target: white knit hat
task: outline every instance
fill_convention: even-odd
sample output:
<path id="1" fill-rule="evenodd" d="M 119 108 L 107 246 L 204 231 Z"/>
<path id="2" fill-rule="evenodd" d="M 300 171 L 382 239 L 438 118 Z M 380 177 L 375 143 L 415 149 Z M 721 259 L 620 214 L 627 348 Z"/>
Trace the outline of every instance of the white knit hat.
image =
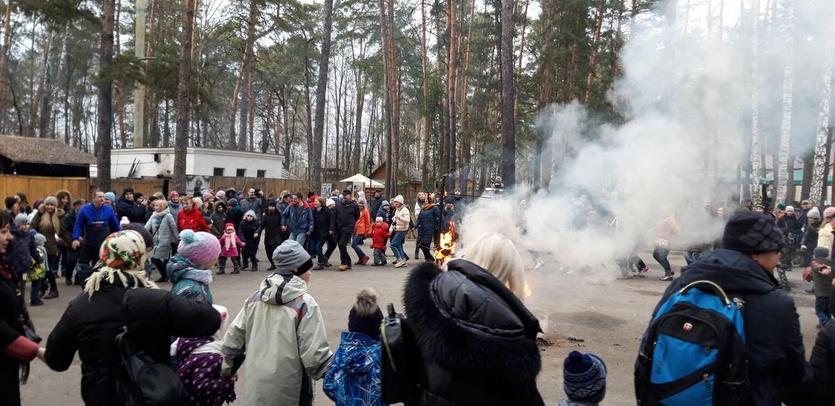
<path id="1" fill-rule="evenodd" d="M 397 195 L 393 200 L 392 198 L 392 202 L 396 202 L 402 204 L 404 203 L 404 199 L 402 195 Z"/>
<path id="2" fill-rule="evenodd" d="M 326 207 L 328 207 L 335 206 L 336 204 L 335 200 L 331 198 L 328 198 L 326 202 Z"/>

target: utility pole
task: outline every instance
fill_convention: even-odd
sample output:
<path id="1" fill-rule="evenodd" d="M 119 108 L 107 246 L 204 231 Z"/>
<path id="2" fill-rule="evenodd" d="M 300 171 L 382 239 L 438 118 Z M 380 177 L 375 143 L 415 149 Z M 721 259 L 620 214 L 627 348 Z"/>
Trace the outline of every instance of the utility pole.
<path id="1" fill-rule="evenodd" d="M 135 148 L 140 148 L 145 147 L 144 136 L 144 113 L 145 87 L 141 82 L 137 81 L 134 88 L 134 128 L 133 139 Z M 146 8 L 147 0 L 135 0 L 135 55 L 138 60 L 145 63 L 145 44 L 146 22 Z"/>

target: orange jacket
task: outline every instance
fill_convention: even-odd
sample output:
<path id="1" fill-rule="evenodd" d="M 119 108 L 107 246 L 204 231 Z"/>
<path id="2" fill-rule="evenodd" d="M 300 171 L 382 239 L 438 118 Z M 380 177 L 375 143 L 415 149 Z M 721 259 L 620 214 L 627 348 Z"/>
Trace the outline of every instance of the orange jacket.
<path id="1" fill-rule="evenodd" d="M 361 235 L 367 237 L 371 236 L 371 224 L 370 215 L 368 210 L 369 209 L 365 208 L 360 211 L 360 214 L 355 226 L 355 235 Z"/>

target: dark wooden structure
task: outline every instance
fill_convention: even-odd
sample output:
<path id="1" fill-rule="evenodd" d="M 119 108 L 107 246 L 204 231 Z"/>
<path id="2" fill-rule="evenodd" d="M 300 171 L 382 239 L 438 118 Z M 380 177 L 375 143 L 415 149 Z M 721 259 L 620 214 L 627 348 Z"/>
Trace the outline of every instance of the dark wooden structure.
<path id="1" fill-rule="evenodd" d="M 0 174 L 56 177 L 90 178 L 90 165 L 96 161 L 94 156 L 74 148 L 56 139 L 0 135 Z"/>

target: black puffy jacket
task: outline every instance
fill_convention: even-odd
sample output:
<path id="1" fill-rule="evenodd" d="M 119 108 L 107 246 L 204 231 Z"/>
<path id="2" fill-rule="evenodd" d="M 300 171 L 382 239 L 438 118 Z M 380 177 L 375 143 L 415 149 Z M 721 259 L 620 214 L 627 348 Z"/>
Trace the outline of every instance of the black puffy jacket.
<path id="1" fill-rule="evenodd" d="M 822 406 L 827 406 L 832 404 L 835 397 L 835 323 L 830 322 L 819 331 L 811 356 L 810 361 L 813 370 L 815 382 L 815 401 L 811 404 Z"/>
<path id="2" fill-rule="evenodd" d="M 724 249 L 719 249 L 706 254 L 688 267 L 681 277 L 672 282 L 659 303 L 659 307 L 674 292 L 694 281 L 707 280 L 718 283 L 729 296 L 742 298 L 745 302 L 744 311 L 745 333 L 747 341 L 752 404 L 759 406 L 778 406 L 782 402 L 788 405 L 809 405 L 808 397 L 811 392 L 813 379 L 810 365 L 805 359 L 803 341 L 794 300 L 779 285 L 773 276 L 759 265 L 749 256 L 740 252 Z"/>
<path id="3" fill-rule="evenodd" d="M 313 238 L 318 241 L 322 241 L 327 239 L 331 231 L 335 231 L 335 227 L 333 211 L 329 208 L 325 207 L 318 210 L 314 210 L 313 214 L 314 218 L 314 227 L 312 235 Z"/>
<path id="4" fill-rule="evenodd" d="M 336 206 L 334 214 L 335 231 L 341 233 L 353 234 L 355 226 L 360 214 L 359 205 L 353 200 L 349 201 L 344 199 L 336 202 Z"/>
<path id="5" fill-rule="evenodd" d="M 18 280 L 14 274 L 5 263 L 5 258 L 0 254 L 0 293 L 0 349 L 4 349 L 19 337 L 23 335 L 23 326 L 19 319 L 24 311 L 23 302 L 18 294 L 19 290 L 17 286 Z M 20 362 L 0 351 L 0 404 L 13 406 L 20 405 L 20 395 L 18 382 Z"/>
<path id="6" fill-rule="evenodd" d="M 260 227 L 260 231 L 264 236 L 265 244 L 272 245 L 279 245 L 281 241 L 281 234 L 282 218 L 281 213 L 277 212 L 271 213 L 268 208 L 263 215 Z"/>
<path id="7" fill-rule="evenodd" d="M 413 330 L 423 363 L 421 389 L 415 405 L 544 405 L 536 386 L 536 378 L 541 368 L 540 354 L 535 341 L 537 333 L 541 332 L 538 320 L 529 312 L 518 298 L 491 274 L 473 263 L 460 259 L 449 262 L 447 273 L 431 263 L 419 265 L 409 275 L 404 294 L 405 311 L 410 325 Z"/>
<path id="8" fill-rule="evenodd" d="M 117 378 L 121 372 L 121 360 L 116 350 L 115 339 L 122 326 L 127 326 L 137 350 L 145 350 L 157 360 L 164 361 L 169 359 L 170 336 L 191 337 L 213 335 L 220 326 L 220 315 L 210 305 L 176 296 L 165 290 L 144 288 L 127 289 L 117 280 L 116 285 L 106 284 L 90 297 L 84 292 L 70 302 L 66 310 L 48 338 L 45 357 L 47 365 L 53 370 L 64 371 L 69 368 L 77 350 L 82 366 L 81 395 L 86 405 L 123 405 L 124 401 L 116 391 Z"/>

